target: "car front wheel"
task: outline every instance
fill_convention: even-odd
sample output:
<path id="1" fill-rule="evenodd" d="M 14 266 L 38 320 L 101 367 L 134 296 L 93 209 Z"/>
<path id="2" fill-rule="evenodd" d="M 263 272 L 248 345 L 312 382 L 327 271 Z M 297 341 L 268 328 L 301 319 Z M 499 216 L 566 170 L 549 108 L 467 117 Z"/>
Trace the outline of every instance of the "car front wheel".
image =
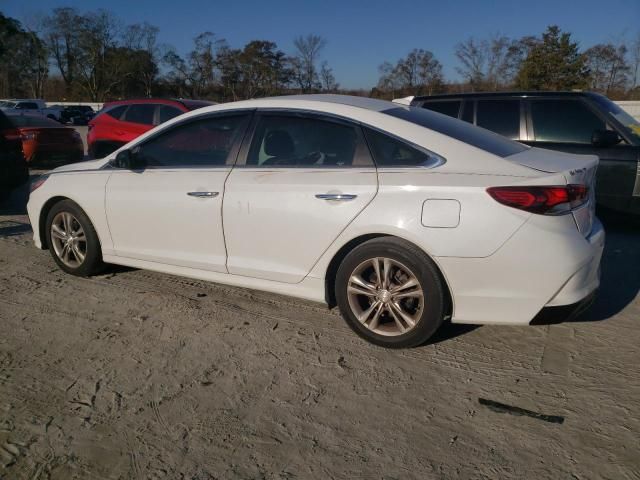
<path id="1" fill-rule="evenodd" d="M 61 269 L 68 273 L 79 276 L 88 276 L 98 272 L 102 266 L 102 260 L 99 240 L 94 228 L 84 211 L 76 204 L 68 199 L 54 205 L 48 214 L 46 224 L 47 245 L 55 261 Z"/>
<path id="2" fill-rule="evenodd" d="M 336 280 L 336 300 L 343 316 L 352 329 L 359 335 L 372 343 L 389 348 L 407 348 L 422 344 L 432 336 L 442 323 L 444 316 L 444 287 L 434 264 L 425 253 L 410 243 L 394 237 L 382 237 L 365 242 L 349 253 L 339 267 Z"/>

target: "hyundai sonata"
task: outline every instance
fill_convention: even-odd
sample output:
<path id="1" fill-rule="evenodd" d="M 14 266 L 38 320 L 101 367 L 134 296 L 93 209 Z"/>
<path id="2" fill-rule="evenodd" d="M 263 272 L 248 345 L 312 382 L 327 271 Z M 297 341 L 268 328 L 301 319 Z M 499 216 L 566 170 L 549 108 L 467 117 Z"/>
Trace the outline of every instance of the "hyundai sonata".
<path id="1" fill-rule="evenodd" d="M 594 179 L 598 158 L 558 153 L 529 147 L 468 124 L 434 112 L 372 99 L 332 95 L 311 95 L 254 100 L 211 106 L 177 117 L 148 132 L 103 159 L 59 168 L 34 183 L 28 207 L 36 246 L 49 249 L 60 269 L 83 277 L 98 272 L 103 262 L 130 266 L 299 297 L 338 306 L 352 330 L 369 341 L 387 347 L 409 347 L 425 342 L 447 318 L 456 323 L 529 324 L 547 306 L 583 306 L 599 285 L 599 265 L 604 243 L 604 230 L 594 214 Z"/>

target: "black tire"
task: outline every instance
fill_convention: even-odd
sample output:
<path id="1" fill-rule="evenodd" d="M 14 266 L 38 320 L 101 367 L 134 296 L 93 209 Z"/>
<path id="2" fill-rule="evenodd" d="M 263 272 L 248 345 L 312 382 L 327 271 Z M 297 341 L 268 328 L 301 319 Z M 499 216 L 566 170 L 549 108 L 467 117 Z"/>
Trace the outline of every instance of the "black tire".
<path id="1" fill-rule="evenodd" d="M 339 266 L 335 284 L 335 293 L 338 307 L 349 326 L 360 336 L 371 343 L 388 348 L 411 348 L 425 343 L 437 330 L 442 324 L 445 313 L 445 299 L 443 282 L 433 261 L 421 250 L 414 245 L 401 239 L 393 237 L 381 237 L 364 242 L 349 253 Z M 352 273 L 368 261 L 375 258 L 387 258 L 407 268 L 419 282 L 414 291 L 422 291 L 422 310 L 415 308 L 416 324 L 404 333 L 382 334 L 372 330 L 358 320 L 351 306 L 347 290 Z M 386 322 L 391 325 L 381 324 L 382 328 L 388 327 L 393 328 L 391 310 L 385 303 L 380 322 Z M 365 297 L 359 296 L 371 302 L 376 301 L 377 297 L 370 300 Z M 400 268 L 396 272 L 404 273 Z M 405 302 L 406 298 L 398 301 Z"/>
<path id="2" fill-rule="evenodd" d="M 47 244 L 54 260 L 62 270 L 70 274 L 83 277 L 90 276 L 100 272 L 104 267 L 102 256 L 100 243 L 96 232 L 91 222 L 85 212 L 74 202 L 70 200 L 62 200 L 54 205 L 48 213 L 45 225 L 45 233 Z M 56 252 L 52 239 L 52 224 L 54 220 L 61 213 L 68 213 L 72 215 L 77 222 L 82 228 L 86 241 L 86 247 L 84 259 L 78 266 L 74 267 L 65 264 Z"/>

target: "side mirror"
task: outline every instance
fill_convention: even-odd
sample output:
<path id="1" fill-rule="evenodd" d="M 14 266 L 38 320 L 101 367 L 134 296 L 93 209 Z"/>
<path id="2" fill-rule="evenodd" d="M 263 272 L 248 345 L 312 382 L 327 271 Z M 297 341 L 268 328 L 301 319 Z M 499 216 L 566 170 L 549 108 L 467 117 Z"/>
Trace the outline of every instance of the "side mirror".
<path id="1" fill-rule="evenodd" d="M 618 133 L 614 131 L 610 130 L 594 130 L 591 141 L 594 146 L 601 147 L 608 147 L 613 146 L 621 142 L 622 139 Z"/>
<path id="2" fill-rule="evenodd" d="M 114 167 L 131 170 L 138 170 L 144 168 L 145 162 L 134 152 L 128 149 L 119 152 L 116 156 L 114 162 Z"/>

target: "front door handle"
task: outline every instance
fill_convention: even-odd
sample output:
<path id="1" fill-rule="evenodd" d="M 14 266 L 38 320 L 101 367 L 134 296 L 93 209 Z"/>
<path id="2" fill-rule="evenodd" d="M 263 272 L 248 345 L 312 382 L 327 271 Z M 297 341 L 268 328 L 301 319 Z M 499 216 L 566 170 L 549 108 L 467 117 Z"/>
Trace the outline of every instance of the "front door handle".
<path id="1" fill-rule="evenodd" d="M 348 201 L 357 198 L 357 195 L 353 194 L 316 194 L 315 196 L 316 198 L 328 201 Z"/>
<path id="2" fill-rule="evenodd" d="M 203 191 L 195 191 L 193 192 L 187 192 L 187 195 L 194 197 L 201 198 L 213 198 L 219 195 L 219 192 Z"/>

